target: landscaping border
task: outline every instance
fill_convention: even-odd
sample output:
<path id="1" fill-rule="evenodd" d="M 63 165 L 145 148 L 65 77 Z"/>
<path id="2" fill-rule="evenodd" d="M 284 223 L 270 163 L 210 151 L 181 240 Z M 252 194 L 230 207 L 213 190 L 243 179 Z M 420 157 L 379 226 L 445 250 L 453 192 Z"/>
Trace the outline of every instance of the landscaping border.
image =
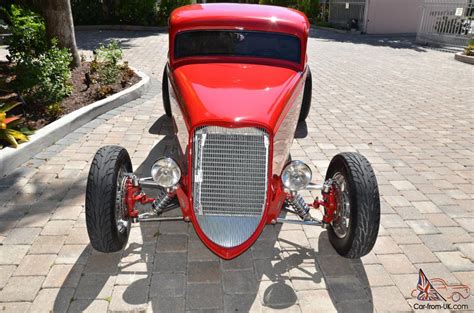
<path id="1" fill-rule="evenodd" d="M 100 115 L 142 96 L 146 93 L 149 87 L 150 79 L 148 75 L 136 69 L 132 68 L 137 75 L 142 79 L 139 82 L 128 88 L 101 100 L 92 103 L 68 114 L 38 130 L 33 135 L 29 136 L 29 141 L 21 144 L 16 148 L 6 147 L 0 150 L 0 177 L 6 176 L 13 171 L 19 166 L 31 159 L 35 155 L 73 131 L 91 121 Z"/>
<path id="2" fill-rule="evenodd" d="M 463 52 L 459 52 L 454 55 L 455 60 L 465 63 L 469 64 L 474 65 L 474 57 L 472 56 L 468 56 L 463 53 Z"/>

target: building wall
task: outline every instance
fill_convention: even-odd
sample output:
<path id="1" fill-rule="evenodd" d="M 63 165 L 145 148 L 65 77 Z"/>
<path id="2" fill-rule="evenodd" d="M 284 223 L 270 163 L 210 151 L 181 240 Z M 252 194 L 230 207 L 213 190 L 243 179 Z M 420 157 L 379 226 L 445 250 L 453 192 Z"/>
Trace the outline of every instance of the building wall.
<path id="1" fill-rule="evenodd" d="M 418 29 L 422 14 L 422 0 L 368 0 L 367 10 L 366 32 L 369 34 L 386 34 L 390 33 L 395 34 L 416 34 Z"/>

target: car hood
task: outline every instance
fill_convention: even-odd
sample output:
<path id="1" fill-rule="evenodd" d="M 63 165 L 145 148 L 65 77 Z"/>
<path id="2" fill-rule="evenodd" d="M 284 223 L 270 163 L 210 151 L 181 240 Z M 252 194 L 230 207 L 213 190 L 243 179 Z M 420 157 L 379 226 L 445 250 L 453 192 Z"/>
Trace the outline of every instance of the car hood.
<path id="1" fill-rule="evenodd" d="M 189 127 L 193 128 L 200 125 L 215 123 L 232 127 L 251 124 L 258 124 L 274 132 L 278 126 L 279 122 L 288 109 L 286 104 L 294 94 L 294 88 L 301 88 L 300 80 L 302 73 L 287 68 L 264 65 L 228 63 L 207 63 L 205 64 L 193 64 L 181 66 L 174 70 L 174 82 L 178 88 L 181 106 L 184 115 L 187 120 Z"/>

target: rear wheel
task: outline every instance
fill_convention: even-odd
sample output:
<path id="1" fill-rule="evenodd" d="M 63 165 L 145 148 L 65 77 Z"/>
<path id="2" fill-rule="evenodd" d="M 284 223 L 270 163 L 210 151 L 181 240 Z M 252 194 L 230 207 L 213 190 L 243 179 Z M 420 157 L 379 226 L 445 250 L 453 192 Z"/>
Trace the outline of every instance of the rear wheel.
<path id="1" fill-rule="evenodd" d="M 165 112 L 168 117 L 171 117 L 172 115 L 170 102 L 169 89 L 168 78 L 167 71 L 167 67 L 165 66 L 163 74 L 162 83 L 162 98 Z"/>
<path id="2" fill-rule="evenodd" d="M 368 160 L 358 153 L 342 153 L 335 156 L 330 163 L 325 179 L 332 179 L 334 183 L 337 206 L 336 212 L 332 222 L 329 226 L 328 231 L 329 240 L 337 252 L 342 256 L 353 259 L 362 257 L 371 251 L 376 241 L 378 233 L 380 221 L 380 203 L 378 187 L 374 172 Z"/>
<path id="3" fill-rule="evenodd" d="M 312 90 L 312 77 L 310 69 L 308 69 L 308 73 L 305 82 L 302 104 L 299 119 L 300 122 L 305 121 L 309 114 L 310 108 L 311 108 Z"/>
<path id="4" fill-rule="evenodd" d="M 123 148 L 119 146 L 105 146 L 98 150 L 92 162 L 87 182 L 86 199 L 86 222 L 88 234 L 92 245 L 95 250 L 106 253 L 119 251 L 126 245 L 130 231 L 131 225 L 131 221 L 128 215 L 128 211 L 124 201 L 126 174 L 132 172 L 132 165 L 128 152 Z"/>

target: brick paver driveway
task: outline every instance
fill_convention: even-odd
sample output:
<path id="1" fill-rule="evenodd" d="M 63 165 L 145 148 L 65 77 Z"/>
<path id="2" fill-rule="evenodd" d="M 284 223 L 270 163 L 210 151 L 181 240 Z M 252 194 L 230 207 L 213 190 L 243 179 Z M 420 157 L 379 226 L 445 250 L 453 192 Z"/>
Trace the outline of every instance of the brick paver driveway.
<path id="1" fill-rule="evenodd" d="M 422 268 L 428 277 L 441 277 L 449 283 L 464 283 L 474 288 L 473 146 L 473 67 L 454 61 L 452 54 L 419 48 L 403 40 L 386 41 L 381 38 L 350 37 L 328 33 L 314 33 L 309 44 L 310 63 L 314 79 L 313 105 L 307 125 L 300 125 L 292 152 L 293 158 L 300 158 L 314 165 L 317 179 L 321 179 L 332 156 L 341 151 L 359 151 L 368 157 L 376 170 L 382 198 L 382 225 L 379 238 L 373 252 L 360 260 L 346 260 L 336 255 L 323 229 L 297 226 L 269 227 L 250 251 L 232 261 L 222 261 L 207 250 L 197 238 L 191 225 L 176 222 L 134 225 L 129 243 L 122 253 L 106 255 L 94 252 L 89 245 L 84 218 L 84 190 L 90 162 L 96 150 L 104 144 L 121 144 L 128 149 L 139 172 L 147 172 L 152 161 L 166 150 L 174 149 L 170 123 L 163 115 L 159 83 L 165 59 L 167 36 L 144 32 L 78 32 L 78 41 L 82 49 L 89 49 L 100 41 L 111 38 L 122 38 L 126 57 L 132 65 L 145 71 L 155 79 L 147 96 L 105 114 L 56 143 L 0 182 L 0 310 L 12 312 L 34 311 L 77 312 L 85 310 L 92 312 L 142 310 L 169 312 L 202 310 L 235 312 L 284 310 L 294 312 L 351 311 L 409 311 L 416 301 L 411 294 L 418 281 L 417 270 Z"/>

